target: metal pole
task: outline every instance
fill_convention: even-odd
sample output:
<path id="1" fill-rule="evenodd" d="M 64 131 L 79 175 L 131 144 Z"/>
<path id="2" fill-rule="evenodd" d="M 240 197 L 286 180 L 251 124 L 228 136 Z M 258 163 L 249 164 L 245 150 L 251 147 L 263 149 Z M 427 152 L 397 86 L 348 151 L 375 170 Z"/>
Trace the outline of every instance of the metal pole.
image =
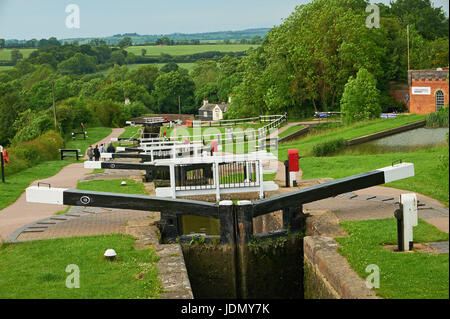
<path id="1" fill-rule="evenodd" d="M 410 50 L 409 35 L 409 25 L 407 25 L 407 46 L 408 62 L 408 72 L 410 69 Z"/>

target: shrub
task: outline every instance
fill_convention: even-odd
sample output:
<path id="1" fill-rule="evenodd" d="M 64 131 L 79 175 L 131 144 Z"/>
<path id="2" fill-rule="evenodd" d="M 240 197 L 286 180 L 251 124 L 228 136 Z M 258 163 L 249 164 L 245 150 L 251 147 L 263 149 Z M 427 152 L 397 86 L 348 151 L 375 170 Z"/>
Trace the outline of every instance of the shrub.
<path id="1" fill-rule="evenodd" d="M 380 103 L 380 92 L 377 88 L 377 81 L 373 75 L 362 67 L 358 72 L 356 78 L 350 77 L 345 87 L 341 100 L 341 109 L 343 120 L 347 125 L 357 121 L 375 118 L 379 117 L 382 111 Z"/>
<path id="2" fill-rule="evenodd" d="M 449 107 L 448 105 L 445 107 L 440 109 L 436 112 L 428 115 L 426 120 L 427 122 L 426 126 L 430 128 L 449 127 Z"/>
<path id="3" fill-rule="evenodd" d="M 15 173 L 35 165 L 44 161 L 57 159 L 59 155 L 59 149 L 63 147 L 64 143 L 63 139 L 60 134 L 59 134 L 54 131 L 49 131 L 41 136 L 31 141 L 19 143 L 12 146 L 8 149 L 10 161 L 5 167 L 5 171 L 9 174 Z"/>
<path id="4" fill-rule="evenodd" d="M 312 152 L 313 156 L 320 157 L 329 155 L 335 153 L 340 150 L 344 149 L 347 145 L 345 139 L 341 138 L 338 139 L 329 141 L 317 144 L 313 147 Z"/>

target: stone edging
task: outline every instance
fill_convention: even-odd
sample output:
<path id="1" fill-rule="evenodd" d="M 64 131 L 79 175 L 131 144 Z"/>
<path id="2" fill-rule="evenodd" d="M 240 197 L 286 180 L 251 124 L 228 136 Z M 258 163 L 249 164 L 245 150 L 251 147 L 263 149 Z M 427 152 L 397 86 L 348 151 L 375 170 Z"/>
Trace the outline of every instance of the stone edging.
<path id="1" fill-rule="evenodd" d="M 304 252 L 305 276 L 307 281 L 305 289 L 305 297 L 318 297 L 328 299 L 382 299 L 375 295 L 374 291 L 366 287 L 365 282 L 350 267 L 346 259 L 337 252 L 338 245 L 331 237 L 317 236 L 308 236 L 304 238 Z M 314 292 L 307 288 L 313 286 Z"/>
<path id="2" fill-rule="evenodd" d="M 360 144 L 377 139 L 388 136 L 414 129 L 418 128 L 423 127 L 426 125 L 426 119 L 421 121 L 408 124 L 398 127 L 381 131 L 376 133 L 371 134 L 356 138 L 348 140 L 346 142 L 348 146 Z"/>
<path id="3" fill-rule="evenodd" d="M 350 266 L 346 258 L 338 253 L 338 244 L 332 237 L 341 237 L 347 235 L 343 229 L 338 225 L 339 221 L 337 217 L 330 211 L 311 211 L 306 221 L 306 231 L 307 235 L 304 239 L 304 270 L 305 298 L 316 299 L 380 299 L 373 290 L 366 287 L 365 282 Z"/>

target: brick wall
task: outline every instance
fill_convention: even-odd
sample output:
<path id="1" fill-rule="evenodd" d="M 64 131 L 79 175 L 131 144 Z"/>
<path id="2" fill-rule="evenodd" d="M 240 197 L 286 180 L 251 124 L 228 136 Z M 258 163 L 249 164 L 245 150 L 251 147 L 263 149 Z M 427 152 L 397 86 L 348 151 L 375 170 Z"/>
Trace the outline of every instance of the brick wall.
<path id="1" fill-rule="evenodd" d="M 447 105 L 449 102 L 449 87 L 448 82 L 444 81 L 424 80 L 426 81 L 419 80 L 417 81 L 413 79 L 412 81 L 412 85 L 409 90 L 410 98 L 409 109 L 410 113 L 421 114 L 427 114 L 432 113 L 436 111 L 436 99 L 435 95 L 436 91 L 441 90 L 444 92 L 444 105 Z M 431 95 L 412 95 L 412 86 L 423 87 L 431 87 Z"/>
<path id="2" fill-rule="evenodd" d="M 446 70 L 413 70 L 409 71 L 409 93 L 410 97 L 409 108 L 409 113 L 422 114 L 427 114 L 436 112 L 436 92 L 441 89 L 444 94 L 444 105 L 449 104 L 449 85 L 447 77 L 448 77 L 448 69 Z M 412 94 L 412 87 L 430 87 L 430 95 L 424 95 Z"/>

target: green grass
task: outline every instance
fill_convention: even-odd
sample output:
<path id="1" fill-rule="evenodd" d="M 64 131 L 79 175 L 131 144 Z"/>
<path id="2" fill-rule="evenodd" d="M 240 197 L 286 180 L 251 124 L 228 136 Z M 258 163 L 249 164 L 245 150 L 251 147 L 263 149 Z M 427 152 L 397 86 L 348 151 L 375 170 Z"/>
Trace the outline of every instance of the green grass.
<path id="1" fill-rule="evenodd" d="M 283 161 L 287 158 L 287 150 L 290 149 L 295 148 L 299 150 L 300 155 L 305 156 L 311 155 L 312 148 L 317 144 L 340 138 L 347 140 L 363 136 L 385 130 L 420 121 L 425 119 L 425 116 L 421 115 L 404 115 L 391 119 L 379 119 L 368 121 L 359 122 L 355 124 L 347 126 L 341 126 L 334 128 L 322 130 L 319 130 L 315 133 L 311 133 L 294 141 L 280 144 L 278 155 L 279 159 Z"/>
<path id="2" fill-rule="evenodd" d="M 158 56 L 162 53 L 169 54 L 173 56 L 186 55 L 213 51 L 228 52 L 241 52 L 246 51 L 252 47 L 256 48 L 260 45 L 250 45 L 232 44 L 228 45 L 222 44 L 218 44 L 216 45 L 186 45 L 164 46 L 131 46 L 125 49 L 126 51 L 134 53 L 136 55 L 141 55 L 141 49 L 147 49 L 146 56 Z"/>
<path id="3" fill-rule="evenodd" d="M 305 128 L 305 126 L 299 125 L 294 125 L 288 128 L 284 131 L 278 134 L 278 137 L 281 138 L 291 134 L 300 130 L 304 128 Z"/>
<path id="4" fill-rule="evenodd" d="M 76 140 L 70 138 L 66 143 L 65 148 L 70 149 L 80 149 L 83 154 L 84 154 L 88 147 L 92 144 L 95 148 L 95 144 L 107 136 L 111 134 L 112 130 L 111 128 L 103 127 L 95 127 L 91 128 L 86 128 L 87 136 L 86 141 L 79 136 Z"/>
<path id="5" fill-rule="evenodd" d="M 142 127 L 138 126 L 127 126 L 126 128 L 125 126 L 125 131 L 118 137 L 121 138 L 139 138 L 141 129 L 142 131 Z"/>
<path id="6" fill-rule="evenodd" d="M 8 70 L 14 68 L 14 66 L 0 66 L 0 72 Z"/>
<path id="7" fill-rule="evenodd" d="M 159 259 L 153 249 L 135 250 L 134 245 L 135 239 L 130 236 L 118 235 L 77 237 L 35 241 L 13 244 L 4 244 L 0 249 L 0 298 L 15 299 L 105 299 L 128 298 L 158 298 L 163 288 L 157 276 L 157 269 L 154 263 Z M 80 288 L 74 288 L 70 289 L 66 287 L 66 279 L 71 273 L 65 271 L 67 266 L 73 264 L 78 265 L 80 273 Z M 106 261 L 103 256 L 105 249 L 113 248 L 117 253 L 116 261 L 112 262 Z M 142 278 L 138 279 L 137 274 L 141 274 Z"/>
<path id="8" fill-rule="evenodd" d="M 54 214 L 56 215 L 62 215 L 68 212 L 71 207 L 71 205 L 69 205 L 63 210 L 59 211 Z"/>
<path id="9" fill-rule="evenodd" d="M 381 245 L 397 245 L 397 233 L 396 222 L 394 218 L 360 221 L 345 221 L 340 223 L 350 237 L 335 238 L 341 246 L 338 250 L 348 260 L 351 267 L 364 279 L 370 274 L 365 272 L 367 265 L 376 264 L 380 270 L 380 287 L 374 291 L 381 297 L 391 299 L 424 299 L 449 298 L 449 254 L 429 254 L 417 252 L 407 252 L 403 253 L 385 250 Z M 419 243 L 437 241 L 449 241 L 449 234 L 442 232 L 419 218 L 419 224 L 414 229 L 414 242 Z"/>
<path id="10" fill-rule="evenodd" d="M 10 61 L 11 59 L 11 51 L 14 49 L 0 49 L 0 60 L 6 60 Z M 24 59 L 29 57 L 29 56 L 31 53 L 32 52 L 36 50 L 37 49 L 31 48 L 28 48 L 24 49 L 19 49 L 19 50 L 22 54 Z"/>
<path id="11" fill-rule="evenodd" d="M 417 192 L 428 196 L 443 202 L 447 207 L 449 204 L 449 190 L 448 147 L 438 147 L 435 148 L 405 153 L 393 153 L 369 155 L 322 157 L 305 157 L 300 160 L 300 166 L 303 171 L 303 178 L 306 179 L 330 177 L 337 179 L 392 165 L 393 160 L 401 159 L 405 162 L 409 162 L 414 164 L 415 172 L 416 176 L 386 184 L 386 186 Z M 447 169 L 440 168 L 440 158 L 445 158 L 446 155 Z"/>
<path id="12" fill-rule="evenodd" d="M 49 161 L 44 162 L 12 175 L 8 175 L 5 177 L 6 183 L 0 183 L 0 210 L 15 202 L 29 185 L 34 181 L 44 179 L 55 175 L 64 167 L 70 164 L 78 162 L 74 159 L 64 159 L 63 161 L 59 160 Z M 69 140 L 66 144 L 66 148 L 82 149 L 83 154 L 89 145 L 102 139 L 111 133 L 111 128 L 106 128 L 100 127 L 98 128 L 88 128 L 88 138 L 85 140 L 81 139 L 75 140 Z"/>
<path id="13" fill-rule="evenodd" d="M 77 189 L 83 190 L 94 191 L 108 192 L 130 194 L 147 194 L 143 183 L 137 183 L 133 180 L 129 179 L 116 179 L 112 180 L 95 180 L 82 182 L 78 182 Z M 124 181 L 128 184 L 126 186 L 122 186 L 120 182 Z"/>

